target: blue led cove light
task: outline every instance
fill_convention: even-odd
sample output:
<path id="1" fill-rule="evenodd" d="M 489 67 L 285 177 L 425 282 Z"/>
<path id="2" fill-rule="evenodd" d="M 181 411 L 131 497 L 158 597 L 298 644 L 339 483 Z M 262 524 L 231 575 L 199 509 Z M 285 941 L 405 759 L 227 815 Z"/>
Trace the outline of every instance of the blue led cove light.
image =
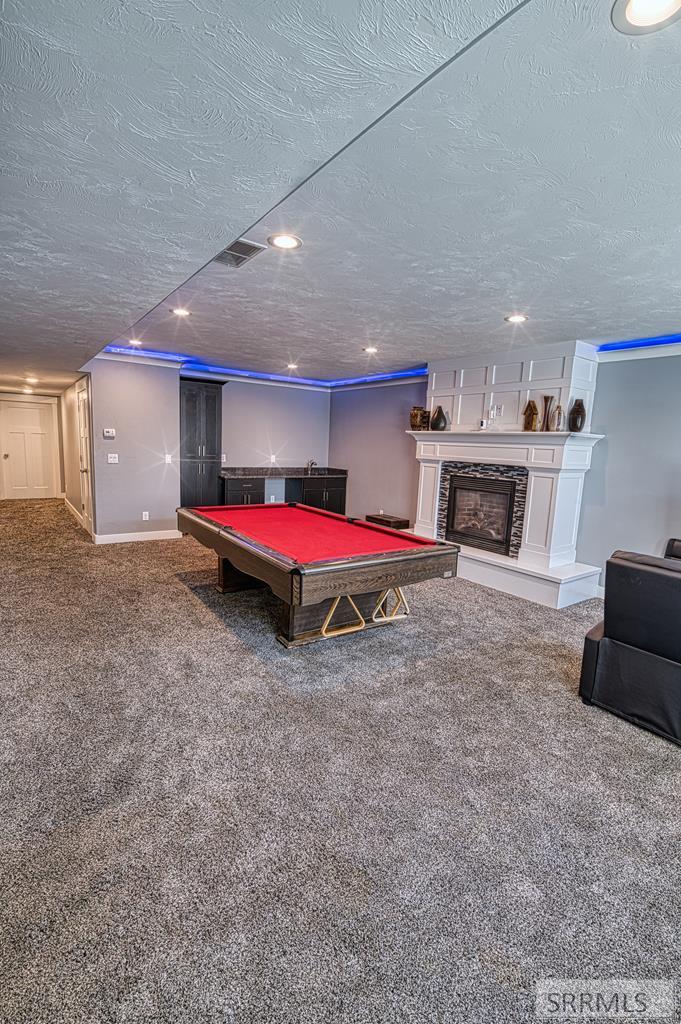
<path id="1" fill-rule="evenodd" d="M 608 342 L 598 346 L 598 352 L 618 351 L 632 349 L 637 349 L 661 346 L 677 344 L 681 344 L 681 334 L 673 334 L 654 337 Z"/>
<path id="2" fill-rule="evenodd" d="M 264 372 L 220 367 L 189 360 L 183 364 L 182 369 L 189 372 L 198 373 L 210 373 L 225 376 L 235 376 L 240 378 L 289 383 L 294 382 L 311 386 L 328 386 L 329 382 L 315 379 L 296 376 L 295 377 L 276 374 L 269 374 Z"/>
<path id="3" fill-rule="evenodd" d="M 181 354 L 156 350 L 152 350 L 127 346 L 111 344 L 105 347 L 104 351 L 110 353 L 128 356 L 136 356 L 140 355 L 149 358 L 153 358 L 176 362 L 181 364 L 187 361 L 189 357 Z"/>
<path id="4" fill-rule="evenodd" d="M 224 376 L 232 376 L 248 379 L 331 388 L 366 383 L 370 383 L 427 376 L 428 370 L 424 366 L 411 369 L 375 374 L 353 378 L 343 378 L 335 380 L 326 380 L 223 367 L 203 363 L 189 356 L 176 353 L 111 344 L 105 347 L 104 351 L 112 354 L 165 360 L 181 364 L 183 370 L 193 373 L 209 373 Z"/>

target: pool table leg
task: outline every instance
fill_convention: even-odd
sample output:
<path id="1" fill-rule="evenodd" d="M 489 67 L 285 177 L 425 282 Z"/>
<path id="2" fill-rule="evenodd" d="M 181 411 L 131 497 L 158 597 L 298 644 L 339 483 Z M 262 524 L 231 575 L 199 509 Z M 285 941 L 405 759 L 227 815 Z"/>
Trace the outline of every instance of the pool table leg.
<path id="1" fill-rule="evenodd" d="M 317 604 L 304 606 L 292 605 L 282 602 L 280 629 L 276 639 L 286 647 L 295 647 L 348 634 L 399 620 L 404 614 L 392 615 L 384 610 L 388 591 L 378 591 L 351 596 L 351 600 L 328 599 Z"/>
<path id="2" fill-rule="evenodd" d="M 250 589 L 261 588 L 267 585 L 263 582 L 238 570 L 227 558 L 218 557 L 218 577 L 217 590 L 221 593 L 230 593 Z"/>

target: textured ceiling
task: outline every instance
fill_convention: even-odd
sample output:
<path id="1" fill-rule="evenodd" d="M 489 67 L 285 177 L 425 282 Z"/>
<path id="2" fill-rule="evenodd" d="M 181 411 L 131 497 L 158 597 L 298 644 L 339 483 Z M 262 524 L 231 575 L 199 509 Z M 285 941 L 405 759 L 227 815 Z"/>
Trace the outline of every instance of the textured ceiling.
<path id="1" fill-rule="evenodd" d="M 57 371 L 76 370 L 106 342 L 116 337 L 404 94 L 515 5 L 511 0 L 491 0 L 482 12 L 478 0 L 268 0 L 234 3 L 97 0 L 5 0 L 3 5 L 2 152 L 2 335 L 0 339 L 0 386 L 13 384 L 30 369 L 54 384 Z M 236 353 L 234 338 L 224 337 L 224 314 L 218 311 L 209 348 L 224 361 Z M 252 322 L 243 329 L 252 334 L 259 328 Z M 272 362 L 265 351 L 257 361 Z"/>
<path id="2" fill-rule="evenodd" d="M 408 366 L 429 359 L 516 344 L 543 344 L 569 339 L 622 338 L 676 332 L 681 326 L 681 192 L 678 185 L 681 154 L 681 22 L 658 34 L 634 38 L 615 33 L 609 19 L 609 3 L 598 0 L 533 0 L 399 107 L 247 234 L 260 243 L 276 229 L 292 230 L 304 239 L 304 249 L 285 255 L 269 250 L 236 271 L 213 263 L 143 321 L 135 332 L 151 347 L 195 354 L 217 364 L 280 372 L 292 358 L 305 376 L 330 377 Z M 517 308 L 532 318 L 523 328 L 511 328 L 502 317 Z M 167 307 L 179 303 L 190 307 L 192 317 L 179 323 Z M 371 360 L 361 350 L 368 342 L 380 348 Z"/>

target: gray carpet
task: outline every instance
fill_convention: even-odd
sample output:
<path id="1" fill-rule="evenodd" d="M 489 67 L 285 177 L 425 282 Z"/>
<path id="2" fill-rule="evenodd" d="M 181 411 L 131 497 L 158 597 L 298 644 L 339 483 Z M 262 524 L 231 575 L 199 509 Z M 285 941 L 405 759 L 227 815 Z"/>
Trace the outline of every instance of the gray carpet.
<path id="1" fill-rule="evenodd" d="M 274 600 L 261 591 L 223 598 L 214 591 L 214 557 L 191 539 L 94 548 L 58 502 L 0 503 L 0 668 L 2 688 L 2 919 L 0 985 L 4 1021 L 37 1024 L 128 1022 L 516 1022 L 534 1019 L 531 993 L 541 977 L 673 977 L 679 973 L 679 793 L 681 750 L 577 699 L 581 638 L 602 612 L 596 600 L 558 613 L 460 581 L 437 581 L 411 588 L 413 616 L 401 625 L 287 652 L 274 641 Z"/>

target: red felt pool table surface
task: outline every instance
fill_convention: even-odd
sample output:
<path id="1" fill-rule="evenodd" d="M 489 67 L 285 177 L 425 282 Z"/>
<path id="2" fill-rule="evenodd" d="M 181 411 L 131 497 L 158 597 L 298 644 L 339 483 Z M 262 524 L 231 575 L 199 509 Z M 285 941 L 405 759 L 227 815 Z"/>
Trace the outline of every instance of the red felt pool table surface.
<path id="1" fill-rule="evenodd" d="M 357 520 L 351 523 L 343 516 L 304 506 L 271 503 L 266 505 L 196 507 L 190 510 L 221 526 L 230 527 L 254 541 L 301 563 L 321 562 L 357 556 L 374 555 L 434 547 L 435 542 Z"/>

